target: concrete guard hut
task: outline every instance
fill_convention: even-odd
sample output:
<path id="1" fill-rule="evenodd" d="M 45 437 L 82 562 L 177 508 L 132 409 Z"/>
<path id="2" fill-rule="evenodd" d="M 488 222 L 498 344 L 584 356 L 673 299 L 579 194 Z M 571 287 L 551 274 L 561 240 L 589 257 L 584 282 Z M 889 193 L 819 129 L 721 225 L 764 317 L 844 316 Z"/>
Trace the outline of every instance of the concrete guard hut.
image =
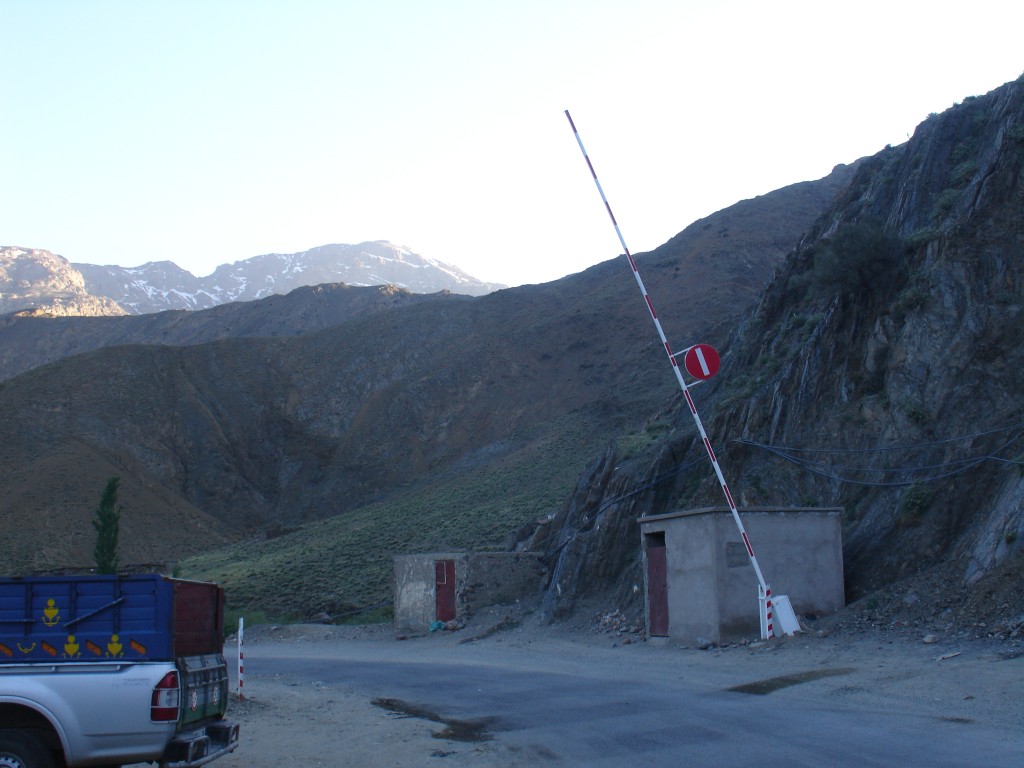
<path id="1" fill-rule="evenodd" d="M 648 637 L 665 637 L 684 645 L 714 644 L 760 635 L 760 622 L 757 578 L 730 510 L 724 506 L 682 511 L 640 518 L 645 580 L 645 615 Z M 761 507 L 738 510 L 765 579 L 775 595 L 786 595 L 796 615 L 823 615 L 835 612 L 845 605 L 841 531 L 841 508 L 801 508 Z"/>
<path id="2" fill-rule="evenodd" d="M 522 595 L 533 594 L 539 591 L 547 571 L 539 555 L 525 552 L 500 553 L 437 553 L 394 556 L 394 609 L 396 630 L 425 633 L 436 622 L 447 622 L 470 616 L 476 611 L 487 606 L 510 602 Z"/>

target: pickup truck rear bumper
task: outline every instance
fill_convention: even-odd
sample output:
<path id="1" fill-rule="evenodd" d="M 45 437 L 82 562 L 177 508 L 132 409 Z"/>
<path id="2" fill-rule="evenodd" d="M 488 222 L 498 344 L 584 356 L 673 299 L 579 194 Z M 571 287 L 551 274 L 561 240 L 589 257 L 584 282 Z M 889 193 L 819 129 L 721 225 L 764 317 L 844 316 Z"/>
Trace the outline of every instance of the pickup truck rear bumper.
<path id="1" fill-rule="evenodd" d="M 159 763 L 160 768 L 197 768 L 235 750 L 239 743 L 239 724 L 229 720 L 221 720 L 206 726 L 176 734 L 168 746 Z"/>

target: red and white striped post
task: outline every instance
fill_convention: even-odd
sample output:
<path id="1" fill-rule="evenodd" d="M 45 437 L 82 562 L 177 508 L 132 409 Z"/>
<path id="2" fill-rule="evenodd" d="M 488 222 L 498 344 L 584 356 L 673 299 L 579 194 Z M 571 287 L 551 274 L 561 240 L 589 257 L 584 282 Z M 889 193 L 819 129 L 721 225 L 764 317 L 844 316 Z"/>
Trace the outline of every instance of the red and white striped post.
<path id="1" fill-rule="evenodd" d="M 244 683 L 244 617 L 239 617 L 238 642 L 238 700 L 244 700 L 244 695 L 243 691 Z"/>
<path id="2" fill-rule="evenodd" d="M 759 583 L 759 596 L 762 639 L 774 638 L 773 608 L 770 588 L 765 581 L 734 501 L 700 418 L 677 360 L 677 355 L 673 353 L 643 282 L 636 264 L 626 244 L 599 180 L 568 110 L 564 111 L 611 220 L 643 297 L 700 435 L 744 544 Z"/>

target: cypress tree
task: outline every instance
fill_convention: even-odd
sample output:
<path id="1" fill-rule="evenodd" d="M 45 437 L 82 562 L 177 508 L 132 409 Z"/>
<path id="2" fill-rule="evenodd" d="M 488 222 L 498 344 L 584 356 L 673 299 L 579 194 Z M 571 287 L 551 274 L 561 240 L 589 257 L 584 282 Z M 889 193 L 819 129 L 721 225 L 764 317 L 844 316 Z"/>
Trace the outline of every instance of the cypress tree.
<path id="1" fill-rule="evenodd" d="M 118 556 L 117 552 L 121 509 L 116 506 L 119 477 L 114 477 L 109 479 L 104 490 L 92 524 L 97 533 L 97 537 L 93 556 L 96 574 L 116 574 L 118 566 Z"/>

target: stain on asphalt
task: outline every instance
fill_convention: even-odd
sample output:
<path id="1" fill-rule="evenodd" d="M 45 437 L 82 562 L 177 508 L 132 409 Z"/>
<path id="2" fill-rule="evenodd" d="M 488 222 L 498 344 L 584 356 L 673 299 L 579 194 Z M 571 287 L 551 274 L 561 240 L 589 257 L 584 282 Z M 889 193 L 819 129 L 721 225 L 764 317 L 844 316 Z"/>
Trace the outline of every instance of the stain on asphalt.
<path id="1" fill-rule="evenodd" d="M 807 682 L 824 678 L 849 674 L 855 670 L 851 668 L 845 668 L 822 669 L 779 676 L 736 686 L 726 689 L 732 691 L 757 695 L 766 695 L 778 690 Z"/>
<path id="2" fill-rule="evenodd" d="M 374 705 L 400 716 L 423 719 L 442 724 L 446 727 L 432 733 L 433 738 L 464 742 L 478 742 L 491 740 L 493 736 L 487 729 L 496 722 L 496 718 L 483 718 L 468 720 L 442 717 L 439 713 L 424 707 L 396 699 L 388 698 L 376 698 L 371 701 Z"/>

